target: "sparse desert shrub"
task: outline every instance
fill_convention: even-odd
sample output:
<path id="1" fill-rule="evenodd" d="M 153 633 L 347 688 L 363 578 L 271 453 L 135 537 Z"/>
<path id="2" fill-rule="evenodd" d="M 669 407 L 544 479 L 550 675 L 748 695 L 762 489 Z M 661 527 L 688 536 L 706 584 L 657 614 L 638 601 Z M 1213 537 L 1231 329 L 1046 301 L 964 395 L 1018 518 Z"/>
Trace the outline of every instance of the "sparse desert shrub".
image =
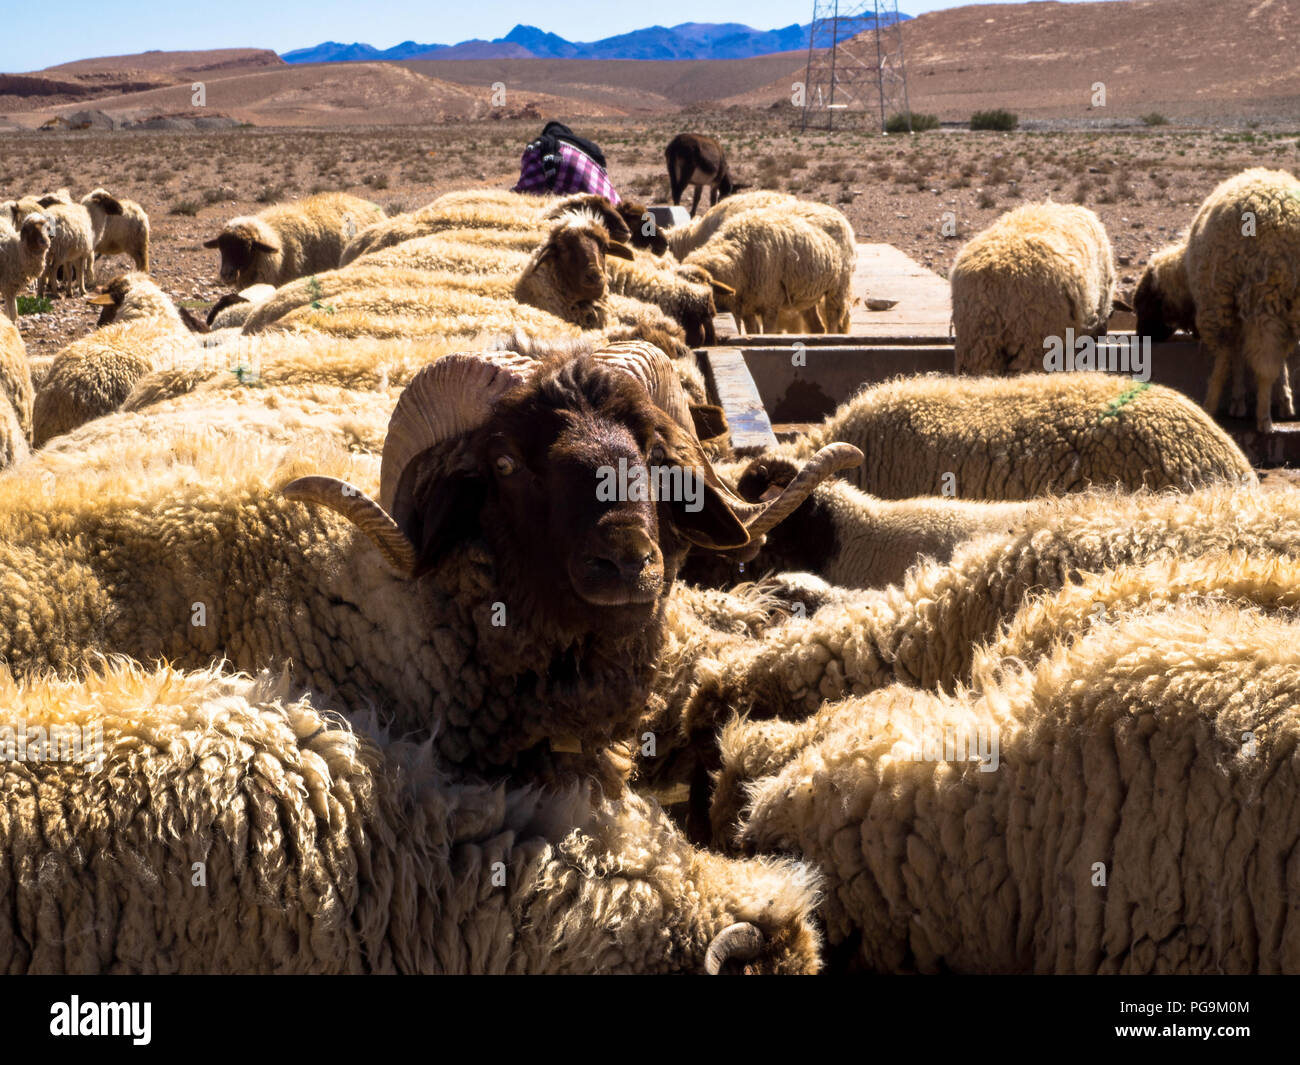
<path id="1" fill-rule="evenodd" d="M 169 213 L 173 215 L 195 216 L 203 205 L 202 202 L 196 199 L 179 199 L 171 203 L 169 209 Z"/>
<path id="2" fill-rule="evenodd" d="M 970 118 L 970 130 L 1012 131 L 1018 127 L 1018 116 L 1014 113 L 1001 108 L 974 112 Z"/>
<path id="3" fill-rule="evenodd" d="M 939 127 L 939 121 L 937 115 L 913 112 L 910 116 L 911 122 L 911 132 L 921 132 L 935 129 Z M 894 113 L 887 118 L 885 125 L 885 133 L 904 133 L 909 131 L 908 115 L 904 113 Z"/>
<path id="4" fill-rule="evenodd" d="M 977 206 L 985 209 L 994 207 L 996 204 L 996 198 L 989 189 L 982 189 L 977 198 Z"/>
<path id="5" fill-rule="evenodd" d="M 1162 113 L 1156 112 L 1150 112 L 1140 116 L 1141 120 L 1146 126 L 1150 127 L 1167 125 L 1169 120 Z"/>
<path id="6" fill-rule="evenodd" d="M 53 308 L 52 302 L 48 297 L 19 295 L 16 299 L 17 309 L 20 315 L 49 313 Z"/>

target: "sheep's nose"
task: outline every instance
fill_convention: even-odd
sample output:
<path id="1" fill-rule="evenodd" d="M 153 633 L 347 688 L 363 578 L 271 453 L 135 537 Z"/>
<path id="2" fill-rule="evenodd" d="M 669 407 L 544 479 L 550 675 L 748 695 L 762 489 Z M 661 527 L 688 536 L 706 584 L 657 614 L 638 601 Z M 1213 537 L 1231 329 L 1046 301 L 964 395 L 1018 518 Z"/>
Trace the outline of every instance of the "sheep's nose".
<path id="1" fill-rule="evenodd" d="M 654 561 L 654 552 L 649 550 L 626 553 L 611 547 L 593 553 L 587 560 L 589 566 L 596 572 L 608 577 L 615 577 L 628 583 L 634 583 Z"/>

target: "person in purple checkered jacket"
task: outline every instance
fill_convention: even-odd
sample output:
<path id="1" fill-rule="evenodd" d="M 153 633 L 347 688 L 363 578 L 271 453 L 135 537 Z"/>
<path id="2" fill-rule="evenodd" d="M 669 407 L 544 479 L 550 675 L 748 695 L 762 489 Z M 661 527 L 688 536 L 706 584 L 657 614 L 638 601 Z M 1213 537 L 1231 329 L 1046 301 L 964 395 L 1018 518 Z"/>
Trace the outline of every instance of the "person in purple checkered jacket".
<path id="1" fill-rule="evenodd" d="M 601 195 L 617 206 L 621 199 L 607 176 L 605 156 L 593 142 L 576 135 L 565 125 L 555 120 L 547 123 L 541 135 L 527 146 L 522 156 L 520 179 L 512 191 L 521 193 L 565 195 L 584 192 Z"/>

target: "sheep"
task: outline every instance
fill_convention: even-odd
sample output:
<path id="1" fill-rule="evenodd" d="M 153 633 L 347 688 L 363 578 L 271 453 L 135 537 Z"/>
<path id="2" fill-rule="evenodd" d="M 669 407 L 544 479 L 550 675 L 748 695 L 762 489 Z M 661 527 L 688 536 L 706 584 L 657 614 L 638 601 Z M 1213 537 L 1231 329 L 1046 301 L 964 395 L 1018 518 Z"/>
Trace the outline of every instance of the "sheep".
<path id="1" fill-rule="evenodd" d="M 267 284 L 252 285 L 237 293 L 226 294 L 217 300 L 206 317 L 206 324 L 210 330 L 228 329 L 243 326 L 248 319 L 261 304 L 269 300 L 275 293 L 275 287 Z"/>
<path id="2" fill-rule="evenodd" d="M 897 499 L 936 494 L 976 500 L 1019 500 L 1117 483 L 1127 488 L 1192 487 L 1226 479 L 1248 484 L 1258 480 L 1240 449 L 1199 407 L 1172 389 L 1107 374 L 1082 372 L 1026 375 L 1007 379 L 928 375 L 899 378 L 861 391 L 805 437 L 769 449 L 769 458 L 800 458 L 831 440 L 846 441 L 863 451 L 868 461 L 847 476 L 856 487 L 882 499 Z"/>
<path id="3" fill-rule="evenodd" d="M 8 220 L 15 229 L 20 228 L 23 221 L 32 214 L 41 213 L 48 207 L 58 203 L 69 204 L 73 203 L 69 190 L 64 188 L 52 193 L 26 196 L 0 204 L 0 213 L 8 214 Z"/>
<path id="4" fill-rule="evenodd" d="M 1029 667 L 981 659 L 976 691 L 939 696 L 898 687 L 826 707 L 813 720 L 784 728 L 773 723 L 755 741 L 757 764 L 773 745 L 795 751 L 780 770 L 754 779 L 747 770 L 750 728 L 739 722 L 722 732 L 724 798 L 743 786 L 745 811 L 737 834 L 745 847 L 794 853 L 819 865 L 829 880 L 821 913 L 831 947 L 843 943 L 853 966 L 878 971 L 1117 973 L 1295 972 L 1300 951 L 1285 874 L 1300 839 L 1296 800 L 1300 689 L 1300 623 L 1249 610 L 1201 605 L 1124 616 Z M 1213 832 L 1188 828 L 1212 810 Z M 973 742 L 979 761 L 963 761 Z"/>
<path id="5" fill-rule="evenodd" d="M 448 193 L 415 212 L 398 216 L 365 228 L 347 245 L 338 265 L 347 266 L 360 257 L 404 242 L 447 230 L 478 229 L 498 233 L 532 237 L 537 244 L 544 240 L 551 222 L 574 210 L 584 210 L 598 215 L 614 241 L 625 243 L 631 239 L 631 233 L 620 212 L 603 197 L 586 193 L 557 198 L 546 198 L 510 193 L 484 196 L 481 190 Z"/>
<path id="6" fill-rule="evenodd" d="M 718 308 L 732 311 L 742 328 L 752 333 L 773 326 L 781 312 L 802 312 L 813 321 L 814 331 L 826 331 L 815 306 L 824 300 L 835 307 L 836 327 L 848 308 L 845 299 L 853 265 L 833 238 L 808 221 L 775 208 L 748 210 L 724 224 L 710 241 L 687 256 L 683 263 L 703 267 L 711 277 L 733 289 L 736 295 L 718 299 Z"/>
<path id="7" fill-rule="evenodd" d="M 230 220 L 216 237 L 204 242 L 203 247 L 221 250 L 220 279 L 241 290 L 259 282 L 280 287 L 297 278 L 338 267 L 343 249 L 365 223 L 384 218 L 384 210 L 372 202 L 342 193 L 322 193 L 295 203 L 270 207 L 254 216 L 241 216 Z"/>
<path id="8" fill-rule="evenodd" d="M 1045 337 L 1065 338 L 1067 330 L 1094 337 L 1104 333 L 1112 310 L 1115 271 L 1110 243 L 1100 219 L 1086 207 L 1050 203 L 1024 205 L 1003 215 L 961 249 L 951 270 L 952 318 L 956 333 L 955 366 L 957 374 L 1000 374 L 1042 371 L 1045 367 Z"/>
<path id="9" fill-rule="evenodd" d="M 1133 297 L 1133 305 L 1137 316 L 1136 335 L 1148 336 L 1155 342 L 1164 341 L 1178 329 L 1196 335 L 1195 310 L 1188 285 L 1185 264 L 1186 243 L 1175 243 L 1153 253 L 1141 275 Z"/>
<path id="10" fill-rule="evenodd" d="M 0 294 L 3 298 L 5 315 L 13 322 L 18 320 L 17 296 L 29 282 L 42 276 L 51 244 L 49 220 L 43 215 L 37 214 L 24 219 L 16 230 L 0 217 Z"/>
<path id="11" fill-rule="evenodd" d="M 586 328 L 602 328 L 607 322 L 601 303 L 607 292 L 605 269 L 606 254 L 631 260 L 632 252 L 624 245 L 613 242 L 598 216 L 586 211 L 572 211 L 561 217 L 542 244 L 535 250 L 516 282 L 513 295 L 518 302 L 535 306 Z"/>
<path id="12" fill-rule="evenodd" d="M 690 847 L 658 808 L 630 794 L 616 802 L 571 787 L 557 792 L 457 781 L 434 761 L 428 744 L 370 736 L 271 675 L 245 676 L 108 662 L 79 682 L 35 678 L 20 685 L 1 672 L 0 742 L 11 749 L 0 783 L 5 877 L 0 877 L 0 969 L 20 973 L 714 973 L 732 968 L 751 973 L 813 973 L 820 967 L 819 936 L 811 919 L 818 880 L 807 868 L 789 861 L 729 859 Z M 201 867 L 203 890 L 190 890 Z"/>
<path id="13" fill-rule="evenodd" d="M 1197 331 L 1214 360 L 1204 405 L 1211 414 L 1216 413 L 1226 383 L 1236 363 L 1243 363 L 1254 372 L 1257 386 L 1255 420 L 1259 432 L 1272 431 L 1270 394 L 1300 336 L 1300 285 L 1295 264 L 1300 248 L 1300 182 L 1289 173 L 1255 168 L 1224 181 L 1211 192 L 1198 211 L 1187 238 L 1184 262 Z M 1283 406 L 1289 413 L 1293 407 L 1289 384 L 1283 387 Z"/>
<path id="14" fill-rule="evenodd" d="M 36 394 L 32 414 L 32 444 L 39 448 L 56 436 L 119 408 L 142 376 L 165 365 L 190 365 L 199 352 L 174 305 L 146 275 L 135 272 L 115 278 L 104 293 L 90 300 L 102 307 L 99 330 L 73 341 L 58 353 Z"/>
<path id="15" fill-rule="evenodd" d="M 783 331 L 806 329 L 816 332 L 824 321 L 826 331 L 848 332 L 851 328 L 850 313 L 853 264 L 856 258 L 856 235 L 842 212 L 828 205 L 799 199 L 789 194 L 768 190 L 755 190 L 728 197 L 690 224 L 671 228 L 664 231 L 669 248 L 678 259 L 684 259 L 707 242 L 728 221 L 746 212 L 777 206 L 784 217 L 799 218 L 819 228 L 835 241 L 842 255 L 839 285 L 821 303 L 816 315 L 808 315 L 788 312 L 778 315 L 774 323 L 764 323 L 765 328 Z"/>
<path id="16" fill-rule="evenodd" d="M 686 276 L 639 259 L 629 261 L 619 258 L 607 258 L 605 264 L 610 292 L 657 306 L 683 328 L 687 345 L 698 346 L 717 342 L 712 318 L 717 314 L 715 295 L 726 299 L 734 295 L 734 290 L 704 273 L 705 282 L 699 283 Z"/>
<path id="17" fill-rule="evenodd" d="M 87 208 L 79 204 L 55 203 L 42 211 L 48 222 L 50 241 L 45 268 L 38 285 L 38 295 L 57 294 L 59 270 L 64 272 L 63 284 L 67 295 L 86 294 L 85 282 L 93 272 L 95 235 L 90 213 Z"/>
<path id="18" fill-rule="evenodd" d="M 945 563 L 959 543 L 985 533 L 1008 531 L 1029 515 L 1034 505 L 1032 501 L 990 502 L 924 497 L 901 500 L 879 500 L 838 479 L 819 486 L 796 511 L 769 534 L 758 553 L 738 563 L 726 555 L 697 553 L 689 557 L 684 579 L 727 588 L 740 579 L 754 579 L 772 572 L 811 572 L 839 587 L 875 588 L 897 583 L 923 555 Z M 777 476 L 754 474 L 765 465 L 757 459 L 738 484 L 741 497 L 758 502 L 766 488 L 787 483 L 793 478 L 793 467 Z"/>
<path id="19" fill-rule="evenodd" d="M 33 388 L 27 362 L 25 346 L 16 325 L 6 318 L 0 316 L 0 468 L 9 467 L 27 456 L 31 435 Z"/>
<path id="20" fill-rule="evenodd" d="M 74 671 L 95 650 L 198 668 L 221 656 L 243 670 L 288 663 L 295 679 L 345 709 L 379 708 L 401 731 L 433 731 L 439 754 L 465 774 L 543 781 L 586 775 L 618 790 L 630 767 L 626 745 L 649 696 L 658 647 L 671 620 L 669 593 L 689 544 L 724 549 L 761 534 L 830 471 L 839 451 L 820 458 L 780 500 L 756 506 L 740 501 L 712 476 L 695 438 L 671 361 L 646 345 L 623 345 L 595 355 L 546 362 L 498 353 L 448 354 L 416 373 L 399 399 L 382 446 L 379 501 L 328 474 L 344 469 L 321 448 L 307 477 L 303 456 L 285 469 L 252 440 L 198 449 L 183 466 L 155 441 L 117 437 L 113 465 L 89 471 L 30 462 L 0 480 L 0 565 L 16 582 L 0 605 L 0 654 L 14 669 Z M 693 486 L 673 499 L 603 502 L 592 489 L 620 461 L 696 471 Z M 374 485 L 374 466 L 358 455 L 350 460 L 364 486 Z"/>
<path id="21" fill-rule="evenodd" d="M 102 258 L 123 253 L 131 257 L 135 270 L 149 273 L 149 240 L 150 230 L 148 216 L 139 203 L 129 199 L 115 197 L 102 188 L 97 188 L 81 199 L 80 203 L 89 210 L 96 239 L 94 249 L 96 256 Z"/>

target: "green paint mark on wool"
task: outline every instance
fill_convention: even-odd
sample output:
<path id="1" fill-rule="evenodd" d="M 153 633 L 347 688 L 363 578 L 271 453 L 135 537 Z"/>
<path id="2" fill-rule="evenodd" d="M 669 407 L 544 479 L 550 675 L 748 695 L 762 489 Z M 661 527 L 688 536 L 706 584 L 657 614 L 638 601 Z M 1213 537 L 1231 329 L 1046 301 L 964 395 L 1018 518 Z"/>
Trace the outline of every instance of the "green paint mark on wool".
<path id="1" fill-rule="evenodd" d="M 329 314 L 334 314 L 334 309 L 332 305 L 322 303 L 323 290 L 316 276 L 313 275 L 308 278 L 307 284 L 308 294 L 311 298 L 310 308 L 314 310 L 323 310 Z"/>
<path id="2" fill-rule="evenodd" d="M 1117 417 L 1121 409 L 1133 401 L 1139 395 L 1151 387 L 1150 382 L 1136 382 L 1125 389 L 1111 400 L 1108 403 L 1098 416 L 1097 422 L 1098 426 L 1110 418 Z"/>

